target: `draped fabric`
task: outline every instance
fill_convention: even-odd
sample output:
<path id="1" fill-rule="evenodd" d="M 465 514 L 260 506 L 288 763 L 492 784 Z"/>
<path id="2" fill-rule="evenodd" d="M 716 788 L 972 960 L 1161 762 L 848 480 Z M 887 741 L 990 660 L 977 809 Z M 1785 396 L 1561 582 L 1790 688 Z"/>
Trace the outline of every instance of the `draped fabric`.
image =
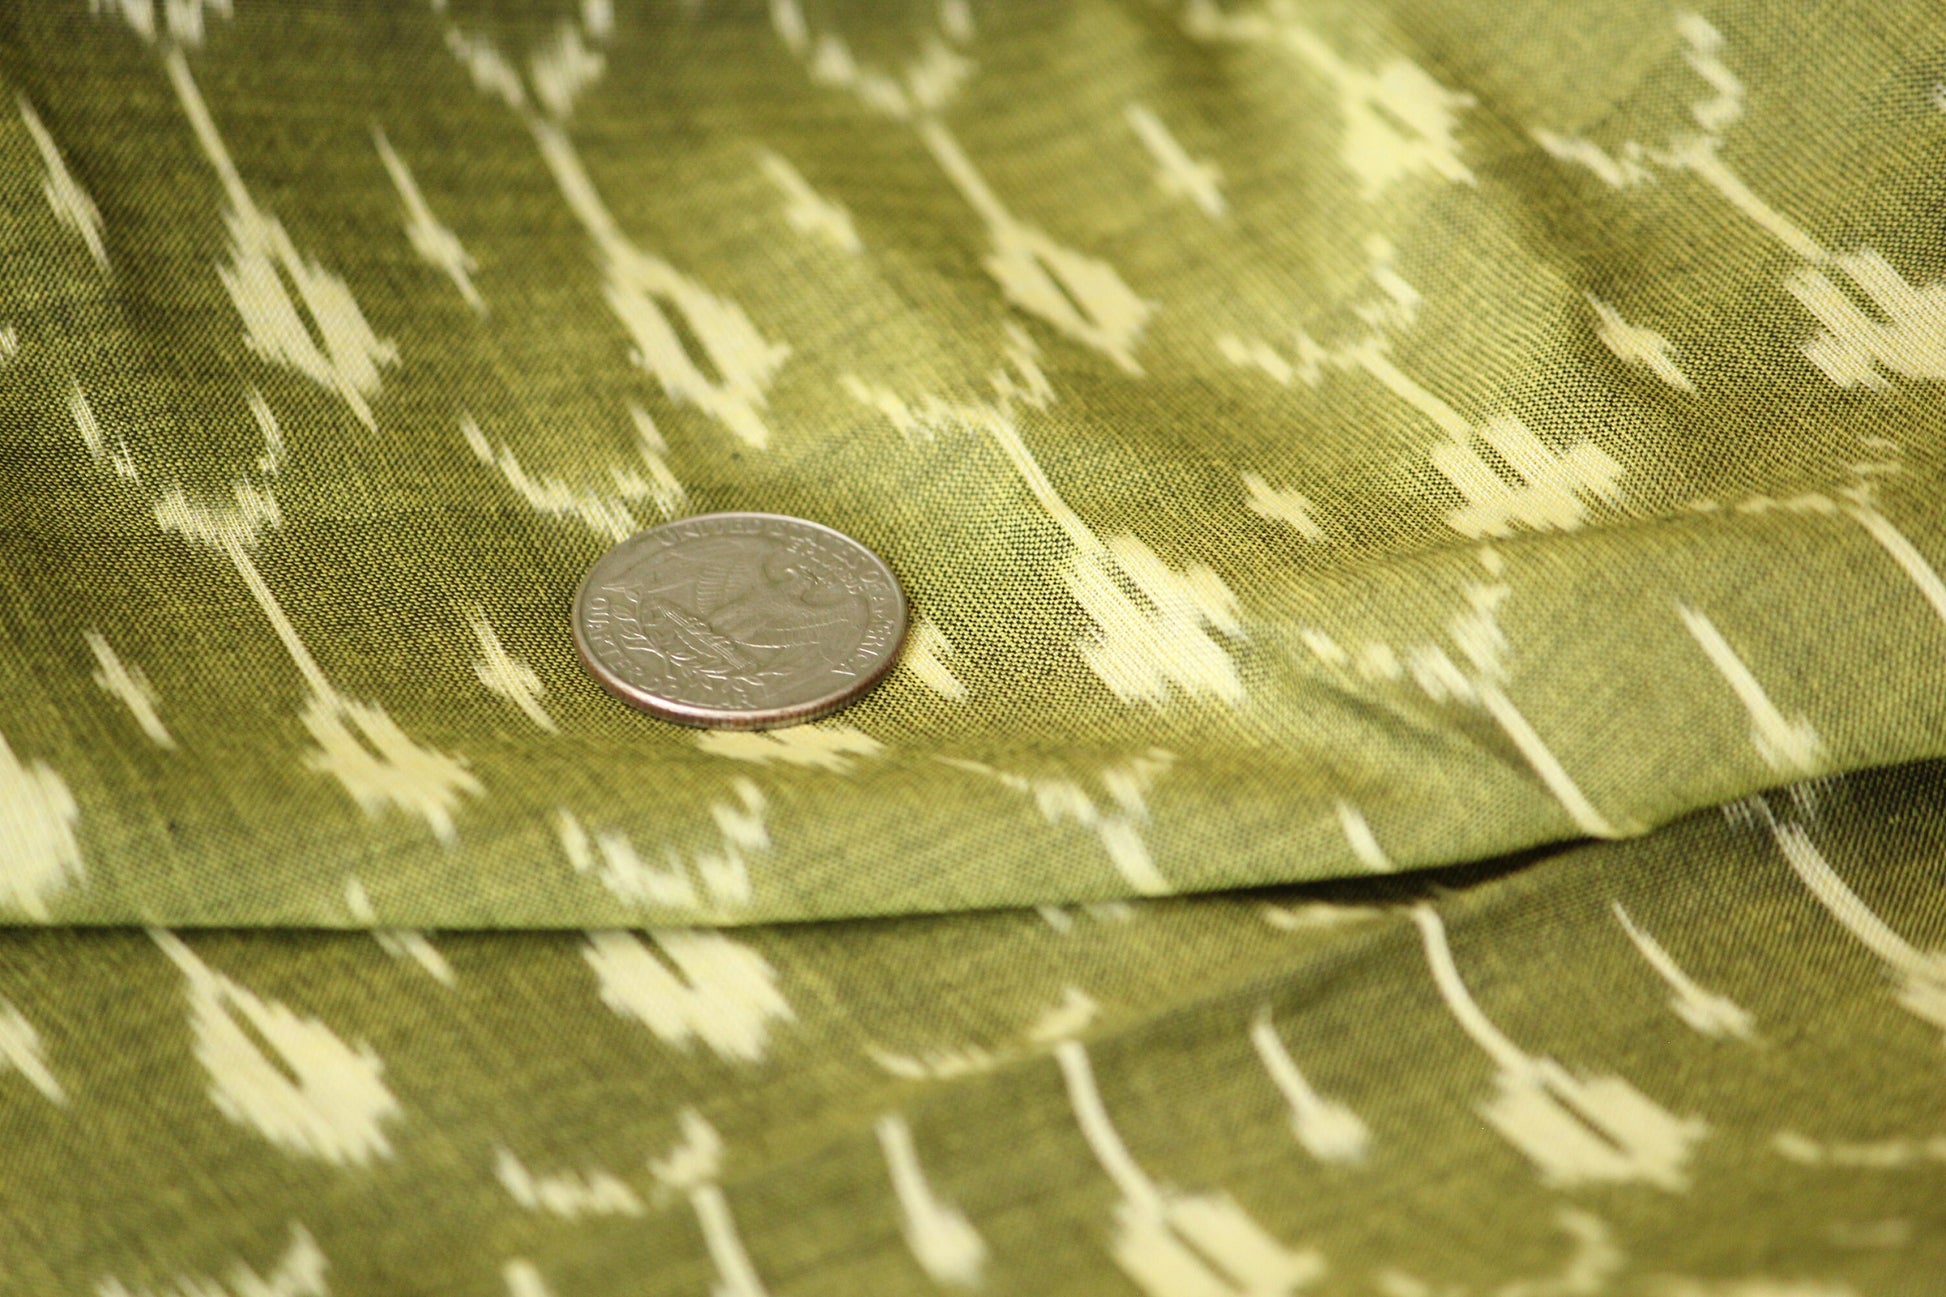
<path id="1" fill-rule="evenodd" d="M 1790 1297 L 1946 1291 L 1946 906 L 1946 223 L 1946 13 L 1885 0 L 1816 5 L 1317 0 L 264 4 L 259 0 L 59 0 L 0 10 L 0 1143 L 0 1291 L 120 1296 L 908 1292 Z M 568 603 L 591 562 L 643 526 L 722 508 L 790 512 L 842 529 L 887 558 L 915 610 L 899 667 L 860 704 L 819 723 L 759 734 L 687 730 L 631 711 L 595 686 L 573 655 Z"/>

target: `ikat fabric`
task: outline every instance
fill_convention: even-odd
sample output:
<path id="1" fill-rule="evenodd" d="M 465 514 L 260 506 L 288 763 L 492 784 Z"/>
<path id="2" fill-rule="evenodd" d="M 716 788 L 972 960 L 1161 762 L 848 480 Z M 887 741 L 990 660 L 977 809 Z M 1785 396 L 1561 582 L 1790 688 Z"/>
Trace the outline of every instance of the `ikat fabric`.
<path id="1" fill-rule="evenodd" d="M 476 1294 L 486 1297 L 790 1297 L 797 1294 L 1101 1294 L 1105 1297 L 1858 1297 L 1939 1293 L 1946 1273 L 1946 911 L 1946 768 L 1932 764 L 1800 786 L 1694 814 L 1648 836 L 1421 874 L 1208 897 L 768 927 L 435 934 L 14 928 L 0 937 L 1 1291 L 98 1297 L 321 1297 Z"/>
<path id="2" fill-rule="evenodd" d="M 432 0 L 24 0 L 0 5 L 0 1158 L 0 1293 L 151 1297 L 989 1292 L 1177 1297 L 1846 1297 L 1946 1293 L 1946 507 L 1946 9 L 1896 0 L 1464 4 L 1461 0 Z M 915 609 L 900 667 L 864 702 L 824 722 L 766 733 L 692 732 L 630 712 L 587 679 L 567 630 L 572 590 L 595 557 L 644 526 L 722 508 L 797 513 L 851 533 L 891 562 Z"/>
<path id="3" fill-rule="evenodd" d="M 6 752 L 0 786 L 23 843 L 5 871 L 4 903 L 30 922 L 357 926 L 362 908 L 398 924 L 506 926 L 781 921 L 1189 892 L 1479 858 L 1575 836 L 1619 837 L 1792 778 L 1946 753 L 1943 422 L 1946 13 L 1900 5 L 1671 12 L 1658 5 L 969 6 L 269 7 L 128 3 L 19 5 L 6 19 L 1 404 L 9 438 Z M 893 563 L 919 614 L 898 678 L 840 720 L 766 738 L 650 726 L 590 685 L 563 628 L 575 582 L 607 545 L 660 518 L 724 507 L 796 512 L 851 532 Z"/>

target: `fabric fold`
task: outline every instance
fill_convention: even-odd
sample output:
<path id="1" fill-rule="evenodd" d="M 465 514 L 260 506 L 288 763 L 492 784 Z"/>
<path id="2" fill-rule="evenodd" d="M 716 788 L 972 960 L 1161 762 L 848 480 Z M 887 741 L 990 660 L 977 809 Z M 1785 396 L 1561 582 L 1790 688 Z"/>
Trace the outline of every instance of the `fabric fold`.
<path id="1" fill-rule="evenodd" d="M 714 931 L 447 934 L 421 945 L 351 933 L 11 929 L 0 936 L 0 1114 L 13 1155 L 0 1190 L 0 1219 L 35 1248 L 0 1248 L 23 1291 L 381 1293 L 408 1290 L 499 1294 L 948 1292 L 1151 1293 L 1604 1291 L 1627 1294 L 1924 1291 L 1936 1273 L 1939 1055 L 1946 976 L 1938 895 L 1946 854 L 1942 768 L 1936 763 L 1807 785 L 1687 817 L 1653 834 L 1470 871 L 1132 904 Z"/>
<path id="2" fill-rule="evenodd" d="M 1897 61 L 1853 56 L 1856 13 L 1784 35 L 1754 11 L 1614 22 L 1615 65 L 1569 85 L 1509 78 L 1581 39 L 1549 6 L 1487 32 L 1455 6 L 1187 9 L 1164 21 L 1090 3 L 948 31 L 923 7 L 852 52 L 841 24 L 785 5 L 713 16 L 398 16 L 381 27 L 324 12 L 302 28 L 244 9 L 17 13 L 0 67 L 15 97 L 0 143 L 9 207 L 1 400 L 12 441 L 0 792 L 11 830 L 0 900 L 24 923 L 454 927 L 734 925 L 1115 900 L 1461 863 L 1579 837 L 1621 837 L 1782 782 L 1946 753 L 1936 309 L 1936 266 L 1909 236 L 1946 122 L 1920 98 L 1875 116 L 1852 105 L 1907 85 Z M 569 650 L 567 596 L 602 547 L 659 518 L 725 506 L 791 509 L 842 527 L 888 555 L 920 611 L 899 673 L 839 720 L 771 734 L 696 734 L 634 715 L 592 687 Z M 1811 162 L 1789 130 L 1820 110 L 1843 118 L 1846 148 Z M 1039 77 L 1033 57 L 1090 48 L 1083 80 Z M 1906 178 L 1859 197 L 1863 173 Z"/>
<path id="3" fill-rule="evenodd" d="M 1935 188 L 1946 145 L 1946 12 L 1911 5 L 1402 0 L 832 4 L 810 0 L 384 5 L 76 1 L 0 7 L 0 1288 L 104 1297 L 940 1293 L 1177 1297 L 1865 1297 L 1938 1285 L 1946 856 L 1946 271 Z M 729 508 L 800 514 L 852 534 L 895 568 L 915 614 L 898 668 L 861 703 L 821 723 L 762 733 L 688 731 L 627 710 L 581 671 L 567 625 L 575 583 L 605 549 L 655 522 Z"/>
<path id="4" fill-rule="evenodd" d="M 1626 837 L 1766 787 L 1946 754 L 1938 262 L 1918 181 L 1936 166 L 1946 118 L 1849 9 L 1785 28 L 1741 4 L 1708 15 L 1614 12 L 1595 44 L 1552 5 L 1484 25 L 1462 4 L 1004 9 L 963 25 L 924 5 L 860 32 L 791 3 L 710 12 L 280 16 L 241 8 L 28 9 L 5 19 L 0 414 L 10 437 L 0 747 L 0 907 L 23 924 L 495 928 L 758 924 L 1099 902 L 1454 865 L 1585 837 Z M 573 585 L 605 546 L 658 519 L 722 507 L 797 511 L 858 535 L 898 570 L 918 613 L 901 669 L 871 698 L 827 723 L 763 735 L 692 733 L 632 713 L 594 688 L 573 658 L 566 620 Z"/>

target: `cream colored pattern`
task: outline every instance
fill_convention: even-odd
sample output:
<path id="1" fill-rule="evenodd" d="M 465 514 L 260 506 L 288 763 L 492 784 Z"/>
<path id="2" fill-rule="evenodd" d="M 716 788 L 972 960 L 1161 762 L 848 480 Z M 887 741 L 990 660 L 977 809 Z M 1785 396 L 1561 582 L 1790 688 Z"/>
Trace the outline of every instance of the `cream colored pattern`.
<path id="1" fill-rule="evenodd" d="M 608 1171 L 568 1172 L 537 1174 L 527 1168 L 512 1152 L 503 1147 L 495 1151 L 494 1176 L 517 1204 L 530 1211 L 571 1219 L 587 1216 L 644 1216 L 646 1207 L 632 1189 Z"/>
<path id="2" fill-rule="evenodd" d="M 1245 693 L 1227 642 L 1244 638 L 1236 596 L 1213 569 L 1199 563 L 1177 570 L 1132 533 L 1101 538 L 1063 499 L 1026 444 L 1018 425 L 1022 412 L 1046 409 L 1056 397 L 1038 363 L 1038 351 L 1024 334 L 1010 330 L 1006 364 L 989 377 L 997 399 L 990 402 L 948 401 L 931 395 L 912 401 L 853 377 L 847 384 L 856 399 L 879 410 L 912 442 L 922 445 L 966 430 L 983 434 L 997 445 L 1048 518 L 1065 534 L 1072 546 L 1063 563 L 1062 581 L 1094 626 L 1075 646 L 1099 679 L 1123 702 L 1163 706 L 1176 692 L 1237 706 Z"/>
<path id="3" fill-rule="evenodd" d="M 369 930 L 375 943 L 392 959 L 412 962 L 443 986 L 450 988 L 456 985 L 457 977 L 450 964 L 422 931 L 382 925 L 362 883 L 357 877 L 350 877 L 345 882 L 346 908 L 354 920 Z"/>
<path id="4" fill-rule="evenodd" d="M 1617 156 L 1586 140 L 1537 129 L 1535 140 L 1557 158 L 1588 168 L 1613 188 L 1627 188 L 1653 181 L 1656 168 L 1693 176 L 1732 209 L 1796 258 L 1799 264 L 1784 275 L 1783 288 L 1822 326 L 1800 349 L 1815 368 L 1837 386 L 1885 389 L 1893 379 L 1946 380 L 1946 283 L 1910 284 L 1883 254 L 1870 246 L 1834 253 L 1758 193 L 1733 168 L 1725 155 L 1726 131 L 1745 115 L 1744 85 L 1723 57 L 1727 42 L 1700 14 L 1682 13 L 1675 20 L 1685 60 L 1711 91 L 1689 109 L 1698 130 L 1673 133 L 1660 149 L 1628 141 Z"/>
<path id="5" fill-rule="evenodd" d="M 759 155 L 759 164 L 765 175 L 778 189 L 785 200 L 785 218 L 792 228 L 809 237 L 819 239 L 837 250 L 854 255 L 863 253 L 863 246 L 849 213 L 843 206 L 820 195 L 787 160 L 772 152 L 766 151 Z"/>
<path id="6" fill-rule="evenodd" d="M 388 1128 L 402 1116 L 401 1106 L 383 1081 L 384 1064 L 367 1045 L 346 1043 L 321 1021 L 297 1014 L 276 1000 L 267 1000 L 211 969 L 174 934 L 155 928 L 149 934 L 188 980 L 195 1055 L 209 1076 L 209 1098 L 226 1117 L 255 1131 L 287 1151 L 339 1165 L 360 1166 L 393 1154 Z"/>
<path id="7" fill-rule="evenodd" d="M 251 556 L 265 532 L 281 525 L 282 516 L 273 497 L 245 481 L 236 485 L 234 505 L 211 504 L 193 500 L 179 488 L 168 489 L 154 507 L 160 528 L 212 549 L 228 559 L 260 607 L 310 691 L 301 719 L 318 747 L 305 758 L 309 768 L 331 776 L 371 815 L 389 806 L 420 817 L 439 840 L 452 844 L 458 838 L 453 817 L 463 797 L 481 795 L 485 790 L 463 761 L 414 743 L 380 706 L 345 697 L 332 685 L 276 599 Z"/>
<path id="8" fill-rule="evenodd" d="M 720 933 L 700 930 L 661 929 L 635 934 L 617 931 L 590 931 L 583 955 L 599 979 L 601 1001 L 617 1013 L 640 1021 L 664 1042 L 686 1049 L 698 1041 L 727 1061 L 754 1063 L 764 1058 L 774 1024 L 794 1022 L 795 1015 L 778 988 L 776 971 L 760 953 Z"/>
<path id="9" fill-rule="evenodd" d="M 1424 298 L 1394 269 L 1394 248 L 1375 235 L 1368 240 L 1373 292 L 1355 311 L 1364 326 L 1361 334 L 1331 346 L 1316 341 L 1301 326 L 1294 331 L 1290 358 L 1263 341 L 1226 333 L 1216 337 L 1218 351 L 1235 367 L 1258 370 L 1282 386 L 1300 378 L 1308 385 L 1318 386 L 1331 371 L 1359 369 L 1445 434 L 1427 453 L 1433 465 L 1466 502 L 1445 515 L 1450 527 L 1469 538 L 1505 537 L 1519 529 L 1574 530 L 1587 522 L 1591 505 L 1620 506 L 1622 465 L 1593 440 L 1584 438 L 1558 449 L 1546 443 L 1517 416 L 1497 412 L 1475 421 L 1403 369 L 1391 356 L 1392 332 L 1415 322 Z M 1484 453 L 1488 450 L 1513 472 L 1510 480 Z"/>
<path id="10" fill-rule="evenodd" d="M 1727 997 L 1708 991 L 1687 974 L 1654 936 L 1636 924 L 1618 900 L 1611 905 L 1616 918 L 1643 958 L 1671 989 L 1670 1008 L 1686 1023 L 1700 1034 L 1711 1037 L 1732 1036 L 1750 1043 L 1758 1040 L 1753 1016 Z"/>
<path id="11" fill-rule="evenodd" d="M 1092 1154 L 1120 1195 L 1115 1211 L 1114 1261 L 1148 1297 L 1286 1297 L 1309 1286 L 1324 1272 L 1324 1261 L 1314 1250 L 1293 1250 L 1263 1230 L 1227 1193 L 1185 1193 L 1155 1181 L 1137 1164 L 1111 1122 L 1096 1085 L 1088 1054 L 1080 1042 L 1068 1039 L 1054 1048 L 1077 1123 Z"/>
<path id="12" fill-rule="evenodd" d="M 1129 289 L 1111 265 L 1061 245 L 1038 228 L 1015 217 L 996 194 L 946 127 L 935 119 L 923 119 L 917 125 L 921 140 L 951 181 L 986 224 L 992 249 L 983 263 L 1009 302 L 1075 340 L 1100 351 L 1131 376 L 1143 373 L 1133 351 L 1156 306 Z"/>
<path id="13" fill-rule="evenodd" d="M 139 470 L 134 462 L 125 439 L 118 435 L 112 448 L 108 445 L 107 437 L 83 388 L 77 381 L 70 388 L 68 410 L 91 460 L 98 466 L 111 467 L 118 477 L 131 482 L 139 480 Z"/>
<path id="14" fill-rule="evenodd" d="M 909 1125 L 901 1115 L 889 1112 L 877 1121 L 875 1129 L 900 1211 L 901 1228 L 913 1257 L 936 1283 L 966 1288 L 979 1288 L 988 1251 L 982 1238 L 958 1208 L 939 1199 L 925 1178 Z"/>
<path id="15" fill-rule="evenodd" d="M 1317 1092 L 1290 1057 L 1267 1008 L 1254 1020 L 1250 1034 L 1252 1043 L 1268 1074 L 1290 1106 L 1292 1131 L 1300 1145 L 1319 1161 L 1356 1164 L 1365 1160 L 1371 1146 L 1371 1132 L 1363 1120 L 1350 1107 Z"/>
<path id="16" fill-rule="evenodd" d="M 1093 832 L 1126 884 L 1141 896 L 1166 895 L 1175 889 L 1156 867 L 1142 833 L 1150 817 L 1145 795 L 1154 783 L 1175 761 L 1174 754 L 1156 747 L 1141 756 L 1101 769 L 1098 779 L 1109 800 L 1101 805 L 1075 780 L 1059 777 L 1027 778 L 964 759 L 940 757 L 942 763 L 995 780 L 1003 786 L 1032 797 L 1046 822 L 1055 825 L 1071 823 Z"/>
<path id="17" fill-rule="evenodd" d="M 468 306 L 483 315 L 488 307 L 472 282 L 471 275 L 478 267 L 455 233 L 435 217 L 409 168 L 394 150 L 382 128 L 374 125 L 372 131 L 374 143 L 387 172 L 397 190 L 406 215 L 405 229 L 412 247 L 427 264 L 447 275 Z"/>
<path id="18" fill-rule="evenodd" d="M 712 755 L 760 765 L 778 764 L 822 770 L 840 774 L 850 773 L 860 761 L 869 761 L 885 752 L 884 745 L 853 725 L 827 721 L 763 731 L 699 731 L 696 736 L 697 747 Z"/>
<path id="19" fill-rule="evenodd" d="M 114 1277 L 103 1279 L 95 1291 L 97 1297 L 330 1297 L 326 1279 L 328 1261 L 310 1234 L 301 1225 L 292 1222 L 288 1247 L 272 1268 L 262 1275 L 240 1260 L 231 1266 L 226 1282 L 203 1277 L 180 1276 L 163 1289 L 131 1289 Z M 198 0 L 164 0 L 172 13 L 179 8 L 193 8 Z"/>
<path id="20" fill-rule="evenodd" d="M 1838 874 L 1802 825 L 1780 819 L 1760 797 L 1742 803 L 1746 814 L 1765 823 L 1788 864 L 1835 920 L 1877 956 L 1896 985 L 1896 1000 L 1910 1013 L 1946 1032 L 1946 951 L 1917 949 L 1886 924 Z"/>
<path id="21" fill-rule="evenodd" d="M 1525 1053 L 1486 1018 L 1465 987 L 1452 956 L 1442 919 L 1423 903 L 1412 910 L 1438 990 L 1459 1025 L 1498 1065 L 1494 1096 L 1480 1107 L 1484 1118 L 1533 1162 L 1547 1182 L 1564 1186 L 1595 1182 L 1640 1182 L 1675 1193 L 1687 1190 L 1693 1148 L 1709 1131 L 1703 1120 L 1673 1115 L 1620 1077 L 1578 1075 L 1551 1059 Z"/>
<path id="22" fill-rule="evenodd" d="M 1631 324 L 1612 306 L 1589 294 L 1588 299 L 1598 318 L 1597 337 L 1617 358 L 1629 365 L 1644 368 L 1671 387 L 1687 393 L 1695 393 L 1695 386 L 1678 364 L 1672 344 L 1660 333 L 1648 327 Z"/>
<path id="23" fill-rule="evenodd" d="M 14 1006 L 0 999 L 0 1076 L 9 1071 L 17 1073 L 50 1102 L 64 1106 L 68 1100 L 64 1089 L 48 1065 L 42 1039 L 33 1024 Z"/>
<path id="24" fill-rule="evenodd" d="M 1213 220 L 1227 215 L 1227 205 L 1222 194 L 1220 170 L 1212 163 L 1191 158 L 1152 110 L 1138 103 L 1129 103 L 1124 110 L 1126 120 L 1154 159 L 1157 167 L 1156 184 L 1165 194 L 1192 202 Z"/>
<path id="25" fill-rule="evenodd" d="M 81 810 L 67 784 L 58 773 L 41 761 L 23 762 L 14 752 L 4 736 L 0 736 L 0 906 L 40 921 L 50 918 L 49 902 L 61 892 L 87 879 L 76 829 Z"/>
<path id="26" fill-rule="evenodd" d="M 106 274 L 110 268 L 104 237 L 102 218 L 93 200 L 71 173 L 57 145 L 25 95 L 17 94 L 15 104 L 40 156 L 44 168 L 43 193 L 57 220 L 70 229 L 84 244 L 101 271 Z"/>
<path id="27" fill-rule="evenodd" d="M 369 428 L 377 429 L 370 402 L 381 390 L 380 368 L 398 363 L 397 347 L 373 333 L 347 284 L 300 253 L 280 222 L 256 205 L 230 155 L 179 47 L 163 50 L 164 65 L 181 106 L 224 190 L 230 242 L 230 261 L 217 272 L 245 326 L 245 342 L 260 359 L 292 369 L 341 398 L 351 412 Z"/>
<path id="28" fill-rule="evenodd" d="M 721 1139 L 705 1119 L 693 1109 L 684 1109 L 679 1116 L 681 1140 L 667 1157 L 650 1162 L 654 1175 L 669 1190 L 686 1195 L 699 1223 L 705 1245 L 716 1270 L 718 1282 L 712 1287 L 712 1297 L 767 1297 L 765 1289 L 739 1235 L 725 1194 L 719 1183 L 723 1153 Z"/>
<path id="29" fill-rule="evenodd" d="M 1313 505 L 1306 497 L 1294 491 L 1272 487 L 1258 474 L 1247 472 L 1241 476 L 1248 495 L 1247 508 L 1260 516 L 1287 524 L 1307 541 L 1326 542 L 1328 535 L 1312 516 Z"/>
<path id="30" fill-rule="evenodd" d="M 1823 744 L 1809 722 L 1802 717 L 1786 718 L 1775 706 L 1751 670 L 1705 614 L 1679 601 L 1676 607 L 1685 625 L 1751 717 L 1751 741 L 1768 766 L 1783 776 L 1794 780 L 1816 775 L 1824 766 Z"/>
<path id="31" fill-rule="evenodd" d="M 95 631 L 86 632 L 85 640 L 99 667 L 93 677 L 96 684 L 127 707 L 136 724 L 151 741 L 164 748 L 173 749 L 177 745 L 158 714 L 159 696 L 141 667 L 123 663 L 104 636 Z"/>
<path id="32" fill-rule="evenodd" d="M 558 726 L 541 705 L 540 699 L 545 690 L 540 677 L 527 664 L 512 656 L 506 649 L 479 604 L 468 609 L 469 625 L 480 647 L 481 656 L 472 663 L 477 678 L 487 690 L 509 701 L 528 719 L 545 732 L 558 733 Z"/>
<path id="33" fill-rule="evenodd" d="M 765 799 L 754 781 L 742 777 L 732 782 L 733 799 L 713 803 L 709 811 L 719 839 L 716 845 L 693 852 L 688 862 L 674 845 L 664 848 L 665 865 L 659 868 L 644 861 L 625 832 L 605 829 L 591 838 L 576 816 L 564 807 L 555 813 L 556 834 L 575 874 L 591 876 L 624 902 L 721 915 L 748 905 L 752 898 L 748 854 L 768 850 L 772 844 L 764 821 Z"/>
<path id="34" fill-rule="evenodd" d="M 1477 102 L 1471 95 L 1446 89 L 1410 60 L 1393 57 L 1373 72 L 1354 66 L 1298 18 L 1303 9 L 1293 3 L 1272 2 L 1246 13 L 1227 13 L 1214 0 L 1188 0 L 1182 9 L 1184 31 L 1198 40 L 1268 43 L 1289 52 L 1311 73 L 1323 79 L 1338 96 L 1343 132 L 1341 158 L 1367 200 L 1379 200 L 1396 183 L 1425 172 L 1447 181 L 1473 185 L 1476 177 L 1462 159 L 1457 133 L 1460 115 Z"/>

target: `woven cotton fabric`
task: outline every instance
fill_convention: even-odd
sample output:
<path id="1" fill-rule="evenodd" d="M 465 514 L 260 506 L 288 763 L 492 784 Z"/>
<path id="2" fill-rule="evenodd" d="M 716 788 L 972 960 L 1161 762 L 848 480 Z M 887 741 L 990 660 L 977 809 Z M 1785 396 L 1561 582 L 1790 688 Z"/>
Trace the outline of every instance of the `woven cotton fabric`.
<path id="1" fill-rule="evenodd" d="M 1471 859 L 1577 835 L 1620 836 L 1787 779 L 1942 752 L 1941 422 L 1938 179 L 1946 122 L 1919 55 L 1946 40 L 1936 16 L 1834 6 L 1781 21 L 1764 5 L 1673 18 L 1659 6 L 1209 8 L 1022 5 L 984 13 L 782 6 L 716 10 L 16 9 L 0 65 L 15 99 L 4 132 L 8 603 L 8 781 L 44 844 L 9 874 L 13 911 L 78 923 L 355 925 L 348 879 L 389 922 L 486 926 L 765 921 L 1095 899 L 1342 875 L 1367 868 L 1343 826 L 1403 867 Z M 574 583 L 606 546 L 663 516 L 722 507 L 794 512 L 849 531 L 893 563 L 920 614 L 904 671 L 841 720 L 766 739 L 649 725 L 590 685 L 564 631 Z"/>
<path id="2" fill-rule="evenodd" d="M 1937 1293 L 1946 1255 L 1940 1104 L 1945 776 L 1930 765 L 1705 811 L 1646 838 L 1348 889 L 748 930 L 451 934 L 408 944 L 396 934 L 14 930 L 0 944 L 7 1174 L 0 1190 L 10 1293 L 262 1294 L 926 1294 L 1641 1294 L 1647 1297 L 1781 1297 Z"/>
<path id="3" fill-rule="evenodd" d="M 659 0 L 398 4 L 65 0 L 0 6 L 0 1095 L 0 1292 L 128 1297 L 1012 1292 L 1170 1297 L 1853 1297 L 1946 1291 L 1941 772 L 1946 750 L 1946 13 L 1909 4 L 1635 3 Z M 594 686 L 573 653 L 568 608 L 589 564 L 646 525 L 728 508 L 800 514 L 855 536 L 890 562 L 915 609 L 898 668 L 843 714 L 768 734 L 688 731 L 633 712 Z"/>

